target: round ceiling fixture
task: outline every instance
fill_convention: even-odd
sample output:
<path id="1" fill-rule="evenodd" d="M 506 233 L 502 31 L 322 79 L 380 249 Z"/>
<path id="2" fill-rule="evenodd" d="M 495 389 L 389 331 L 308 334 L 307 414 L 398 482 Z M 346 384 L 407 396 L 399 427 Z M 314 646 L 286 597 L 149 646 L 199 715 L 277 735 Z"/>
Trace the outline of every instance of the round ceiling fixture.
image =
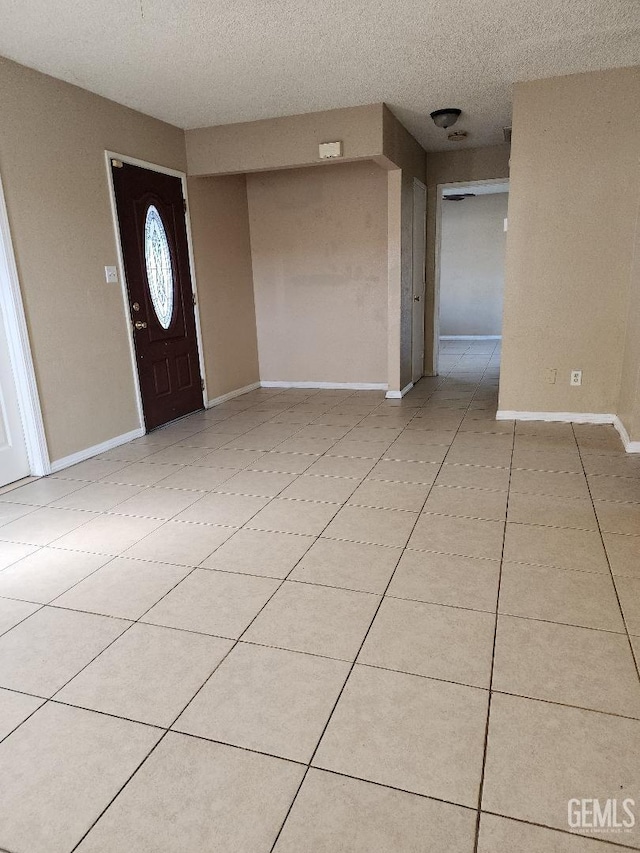
<path id="1" fill-rule="evenodd" d="M 430 113 L 431 118 L 436 126 L 442 128 L 448 128 L 456 123 L 461 113 L 461 110 L 457 108 L 442 108 L 434 111 Z"/>
<path id="2" fill-rule="evenodd" d="M 467 198 L 476 196 L 476 194 L 472 192 L 466 193 L 452 193 L 443 195 L 443 200 L 452 201 L 461 201 Z"/>

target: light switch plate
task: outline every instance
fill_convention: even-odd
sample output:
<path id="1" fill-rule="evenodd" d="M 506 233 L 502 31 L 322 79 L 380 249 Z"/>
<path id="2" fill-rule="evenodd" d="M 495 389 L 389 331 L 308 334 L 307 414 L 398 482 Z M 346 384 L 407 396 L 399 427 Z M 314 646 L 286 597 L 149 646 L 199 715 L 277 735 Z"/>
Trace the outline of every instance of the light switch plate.
<path id="1" fill-rule="evenodd" d="M 118 283 L 118 275 L 116 266 L 104 266 L 105 274 L 105 279 L 107 283 Z"/>

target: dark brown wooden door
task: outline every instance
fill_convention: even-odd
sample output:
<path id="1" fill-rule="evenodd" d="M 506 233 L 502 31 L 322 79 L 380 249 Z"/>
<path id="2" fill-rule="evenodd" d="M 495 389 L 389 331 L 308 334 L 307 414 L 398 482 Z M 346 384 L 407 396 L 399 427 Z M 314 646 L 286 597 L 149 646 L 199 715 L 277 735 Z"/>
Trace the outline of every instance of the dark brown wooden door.
<path id="1" fill-rule="evenodd" d="M 188 252 L 184 203 L 180 178 L 114 160 L 112 166 L 116 203 L 145 423 L 147 431 L 204 407 Z"/>

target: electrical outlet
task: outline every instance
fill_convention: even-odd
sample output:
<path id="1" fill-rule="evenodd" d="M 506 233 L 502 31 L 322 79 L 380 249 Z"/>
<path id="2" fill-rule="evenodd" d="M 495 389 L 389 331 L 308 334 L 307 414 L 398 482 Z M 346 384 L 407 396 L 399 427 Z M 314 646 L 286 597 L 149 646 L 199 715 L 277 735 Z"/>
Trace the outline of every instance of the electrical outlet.
<path id="1" fill-rule="evenodd" d="M 570 386 L 582 386 L 582 370 L 572 370 L 570 376 Z"/>
<path id="2" fill-rule="evenodd" d="M 106 283 L 118 283 L 117 266 L 104 266 L 105 273 L 105 277 Z"/>
<path id="3" fill-rule="evenodd" d="M 557 377 L 557 369 L 553 368 L 546 368 L 545 371 L 545 381 L 550 384 L 555 384 Z"/>

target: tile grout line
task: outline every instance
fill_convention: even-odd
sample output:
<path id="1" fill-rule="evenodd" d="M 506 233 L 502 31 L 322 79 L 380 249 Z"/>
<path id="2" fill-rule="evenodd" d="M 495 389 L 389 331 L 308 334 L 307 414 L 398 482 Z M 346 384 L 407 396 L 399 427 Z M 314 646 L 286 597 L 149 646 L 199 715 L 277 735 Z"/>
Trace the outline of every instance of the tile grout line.
<path id="1" fill-rule="evenodd" d="M 420 407 L 416 408 L 416 410 L 414 414 L 411 419 L 407 423 L 402 430 L 401 430 L 399 435 L 400 435 L 405 432 L 407 425 L 415 418 L 416 418 L 419 412 L 423 411 L 425 403 Z M 356 425 L 370 416 L 371 414 L 371 412 L 368 413 L 363 415 L 361 419 L 357 422 L 357 424 L 351 427 L 351 429 L 347 432 L 343 438 L 347 436 L 350 431 L 355 428 Z M 172 591 L 172 588 L 173 589 L 182 582 L 182 580 L 186 579 L 186 577 L 188 577 L 197 567 L 192 567 L 192 572 L 188 573 L 185 577 L 176 583 L 171 589 L 171 590 L 167 591 L 168 592 L 164 594 L 167 595 Z M 429 397 L 425 398 L 427 400 L 432 398 L 434 391 L 444 383 L 442 381 L 439 386 L 436 386 L 436 389 L 433 389 Z M 429 487 L 428 494 L 431 492 L 434 486 L 435 480 L 434 480 Z M 294 565 L 290 571 L 287 576 L 283 579 L 283 584 L 285 580 L 287 580 L 291 572 L 295 567 Z M 444 463 L 444 459 L 443 462 L 440 463 L 439 468 L 438 470 L 440 471 L 441 470 Z M 121 555 L 112 555 L 112 560 L 113 559 L 117 559 L 119 556 L 123 556 Z M 146 489 L 152 488 L 157 484 L 153 484 L 151 485 L 146 487 Z M 466 406 L 465 413 L 469 411 L 469 407 L 470 403 Z M 273 594 L 274 596 L 276 591 L 277 593 L 277 589 L 280 589 L 282 585 L 281 583 L 275 591 L 274 592 Z M 380 405 L 379 405 L 372 410 L 372 412 L 376 411 L 376 409 L 380 408 Z M 189 466 L 179 466 L 181 470 L 188 467 Z M 335 408 L 340 405 L 340 402 L 342 401 L 339 401 L 333 408 Z M 345 504 L 341 504 L 337 506 L 339 506 L 339 508 L 337 511 L 338 513 L 339 509 Z M 325 455 L 327 451 L 325 451 L 325 454 L 321 454 L 318 458 L 320 458 Z M 316 536 L 315 538 L 314 536 L 314 541 L 318 541 L 316 540 L 320 537 L 318 536 Z M 84 580 L 87 578 L 84 578 L 79 581 L 76 583 L 81 583 L 83 579 Z M 458 429 L 455 434 L 457 435 L 458 432 L 460 428 L 460 426 L 459 425 Z M 300 475 L 301 477 L 301 474 L 297 474 L 296 476 L 296 480 Z M 121 634 L 115 639 L 117 640 L 123 634 Z M 112 561 L 110 560 L 109 559 L 105 565 Z M 284 439 L 282 443 L 283 443 L 289 439 Z M 136 624 L 134 623 L 140 620 L 138 620 L 135 620 L 132 624 Z M 271 499 L 273 500 L 276 496 L 273 496 Z M 170 519 L 164 519 L 165 522 L 169 520 Z M 165 597 L 163 596 L 158 600 L 163 600 L 161 599 Z M 222 660 L 221 660 L 218 665 L 219 666 L 222 662 Z M 303 426 L 299 429 L 303 429 L 304 428 L 304 424 Z M 174 443 L 177 445 L 180 443 L 178 442 Z M 53 696 L 52 699 L 53 701 L 58 701 L 54 699 L 53 698 Z M 233 414 L 229 416 L 229 417 L 233 417 Z M 337 439 L 337 441 L 340 441 L 342 439 Z M 358 480 L 358 483 L 362 482 L 360 481 L 362 480 Z M 295 406 L 291 407 L 288 408 L 295 408 Z M 107 512 L 103 514 L 110 514 Z M 268 603 L 267 601 L 263 607 Z M 155 604 L 153 605 L 151 605 L 151 607 L 155 606 Z M 202 431 L 207 428 L 206 426 Z M 276 447 L 280 446 L 281 445 L 276 445 Z M 257 616 L 259 614 L 256 614 L 256 617 L 253 618 L 256 618 Z M 377 427 L 371 427 L 372 429 Z M 297 432 L 301 431 L 299 430 L 295 431 Z M 382 457 L 378 457 L 378 461 L 380 458 Z M 130 463 L 133 464 L 135 464 L 135 462 Z M 94 570 L 97 571 L 99 571 L 99 569 Z M 36 507 L 35 509 L 39 508 L 40 507 Z M 267 423 L 271 421 L 266 421 Z M 229 476 L 234 476 L 233 474 Z M 213 554 L 217 548 L 216 549 L 215 548 Z M 139 617 L 139 619 L 143 618 L 141 617 Z M 277 415 L 273 416 L 276 417 L 277 417 Z M 352 396 L 354 395 L 350 395 L 348 396 Z M 250 431 L 251 427 L 248 431 Z M 173 446 L 175 445 L 171 445 L 169 446 Z M 416 522 L 417 524 L 417 520 L 416 518 Z M 148 612 L 148 610 L 144 612 Z M 366 640 L 366 636 L 365 634 L 365 638 Z M 355 666 L 355 662 L 354 660 L 354 664 Z M 89 577 L 90 575 L 86 576 Z M 260 512 L 260 510 L 257 511 Z M 402 549 L 403 551 L 405 550 L 403 549 Z M 302 559 L 302 558 L 303 557 L 299 558 Z M 201 566 L 202 565 L 198 566 L 201 567 Z M 76 584 L 72 585 L 75 586 L 75 585 Z M 132 625 L 128 626 L 131 627 L 131 626 Z M 115 641 L 116 640 L 112 641 L 115 642 Z M 476 387 L 477 389 L 477 384 Z M 152 455 L 154 454 L 149 454 Z M 243 469 L 246 470 L 248 469 Z M 424 508 L 424 503 L 423 506 Z M 42 546 L 45 547 L 47 546 Z M 220 547 L 222 546 L 217 546 Z M 111 555 L 107 555 L 110 556 L 111 556 Z M 94 573 L 89 573 L 92 574 Z M 388 589 L 388 584 L 387 587 Z M 51 605 L 54 606 L 56 605 Z M 147 608 L 150 609 L 152 608 Z M 364 644 L 364 639 L 363 642 Z M 449 373 L 448 375 L 450 375 Z M 472 397 L 471 399 L 473 399 Z M 196 434 L 195 432 L 194 434 Z M 371 440 L 373 440 L 372 438 Z M 278 494 L 280 494 L 279 492 Z M 239 529 L 241 529 L 240 527 Z M 205 559 L 207 559 L 206 557 Z M 72 588 L 71 586 L 70 588 Z M 259 612 L 261 612 L 260 610 Z M 125 633 L 124 631 L 123 633 Z M 72 680 L 71 678 L 70 680 Z M 62 689 L 61 687 L 60 689 Z M 453 442 L 453 439 L 452 440 Z M 334 443 L 335 445 L 335 442 Z M 275 451 L 275 448 L 274 449 Z M 357 486 L 356 487 L 357 489 Z M 144 489 L 143 490 L 144 492 Z M 426 502 L 426 499 L 425 500 Z M 405 547 L 406 549 L 406 546 Z M 397 567 L 397 564 L 396 565 Z M 395 570 L 394 571 L 395 573 Z M 262 608 L 261 609 L 262 611 Z M 144 617 L 144 614 L 143 615 Z M 373 623 L 373 620 L 372 621 Z M 238 641 L 239 643 L 239 640 Z M 94 659 L 95 661 L 95 658 Z M 223 659 L 224 661 L 224 658 Z M 55 694 L 54 695 L 55 697 Z M 157 747 L 157 744 L 156 745 Z"/>
<path id="2" fill-rule="evenodd" d="M 290 570 L 273 592 L 243 630 L 238 638 L 235 640 L 230 648 L 217 664 L 209 675 L 191 698 L 181 710 L 171 724 L 162 734 L 159 739 L 130 775 L 127 779 L 94 820 L 91 825 L 74 846 L 70 852 L 73 853 L 92 830 L 114 802 L 120 794 L 133 778 L 159 745 L 161 743 L 180 717 L 186 710 L 196 697 L 202 690 L 212 677 L 217 670 L 236 647 L 240 641 L 241 638 L 276 594 L 282 587 L 289 575 L 303 558 L 305 554 L 303 554 Z M 188 577 L 195 572 L 198 567 L 194 567 L 190 573 L 173 587 L 172 590 L 181 583 Z M 327 524 L 324 529 L 329 525 L 335 516 L 335 513 Z M 157 605 L 153 604 L 145 613 Z M 212 555 L 210 554 L 203 559 L 207 559 Z M 212 553 L 219 549 L 216 548 Z M 220 547 L 225 543 L 221 543 Z M 262 510 L 258 510 L 259 513 Z M 170 593 L 166 593 L 167 596 Z M 77 676 L 73 676 L 74 679 Z"/>
<path id="3" fill-rule="evenodd" d="M 487 814 L 520 824 L 535 827 L 560 834 L 576 840 L 591 841 L 599 842 L 613 848 L 613 853 L 616 851 L 632 851 L 640 849 L 637 845 L 631 846 L 625 844 L 621 844 L 595 835 L 581 834 L 555 826 L 551 826 L 522 818 L 516 817 L 492 810 L 487 810 L 482 813 Z"/>
<path id="4" fill-rule="evenodd" d="M 426 502 L 434 487 L 435 481 L 445 462 L 447 454 L 445 454 L 434 480 L 430 486 L 422 506 L 422 510 L 418 513 L 399 558 L 391 575 L 354 658 L 342 687 L 335 701 L 315 746 L 299 785 L 286 813 L 269 852 L 273 853 L 302 787 L 309 772 L 314 759 L 338 705 L 356 665 L 357 660 L 365 643 L 397 570 L 399 563 L 414 530 L 424 509 Z M 459 431 L 459 425 L 452 439 L 451 445 Z M 430 394 L 429 399 L 434 395 Z"/>
<path id="5" fill-rule="evenodd" d="M 599 518 L 598 517 L 591 491 L 591 487 L 585 471 L 580 445 L 575 434 L 575 430 L 572 423 L 572 431 L 578 447 L 578 452 L 583 471 L 587 484 L 593 510 L 596 517 L 597 529 L 600 540 L 607 564 L 615 595 L 627 640 L 638 678 L 640 680 L 640 661 L 636 655 L 622 605 L 614 573 L 606 546 Z"/>
<path id="6" fill-rule="evenodd" d="M 121 634 L 120 634 L 110 643 L 103 649 L 90 661 L 64 684 L 50 697 L 50 699 L 54 699 L 57 694 L 73 680 L 79 675 L 99 657 L 112 645 L 126 633 L 134 625 L 139 623 L 142 624 L 154 624 L 152 623 L 145 623 L 141 621 L 147 613 L 160 603 L 160 602 L 172 592 L 185 581 L 194 574 L 196 570 L 202 568 L 202 562 L 203 562 L 211 557 L 213 553 L 214 553 L 220 548 L 221 548 L 224 543 L 224 542 L 214 548 L 212 552 L 210 553 L 205 557 L 203 559 L 197 566 L 193 566 L 189 568 L 192 569 L 182 578 L 179 580 L 156 601 L 147 608 L 137 619 L 133 620 L 127 620 L 125 621 L 130 621 L 131 624 L 127 626 Z M 254 515 L 249 518 L 245 524 L 249 521 L 254 517 L 266 507 L 275 498 L 271 498 L 265 505 L 265 507 L 263 507 L 255 512 Z M 265 603 L 258 613 L 261 612 L 264 607 L 271 599 L 275 594 L 282 584 L 280 584 L 274 591 L 274 592 Z M 122 555 L 115 555 L 110 561 L 109 559 L 105 565 L 105 566 L 110 564 L 112 562 L 117 559 L 123 558 L 122 557 Z M 51 606 L 56 607 L 55 603 L 54 603 L 56 599 L 60 597 L 61 596 L 58 596 L 50 602 L 49 605 L 43 605 L 43 607 L 46 606 Z M 152 532 L 148 534 L 137 541 L 144 541 L 145 538 L 152 535 L 155 531 L 150 531 Z M 239 530 L 244 529 L 244 524 L 242 527 L 238 528 L 234 528 L 234 530 Z M 87 578 L 80 580 L 77 584 L 73 585 L 76 586 Z M 70 608 L 68 609 L 73 611 L 74 612 L 87 612 L 85 611 L 74 611 Z M 110 617 L 112 618 L 119 619 L 123 617 L 121 617 Z M 216 667 L 219 666 L 222 661 L 220 661 Z M 234 534 L 233 534 L 228 538 L 232 538 Z M 67 609 L 65 608 L 59 608 L 58 606 L 58 609 Z M 105 615 L 103 614 L 94 614 L 97 615 Z M 206 571 L 214 571 L 212 570 L 206 569 L 208 570 Z M 60 594 L 63 595 L 67 593 L 65 593 Z M 129 558 L 132 559 L 136 559 L 134 558 Z M 147 561 L 150 562 L 154 562 L 152 561 Z M 104 568 L 104 566 L 102 567 L 99 568 Z M 169 565 L 171 564 L 167 564 L 165 565 Z M 159 626 L 157 627 L 161 627 L 163 626 Z M 194 633 L 198 633 L 200 632 L 196 632 Z M 167 521 L 170 520 L 169 518 Z M 228 650 L 231 651 L 232 649 Z M 99 571 L 99 569 L 98 570 L 95 571 Z M 215 525 L 210 525 L 213 526 Z M 159 529 L 161 528 L 156 528 Z M 227 541 L 229 540 L 224 540 Z M 138 543 L 133 543 L 136 544 Z M 284 583 L 284 578 L 283 581 Z M 257 613 L 256 616 L 258 615 Z"/>
<path id="7" fill-rule="evenodd" d="M 501 556 L 498 577 L 498 581 L 491 662 L 489 682 L 489 690 L 483 748 L 479 789 L 478 791 L 477 812 L 473 853 L 478 853 L 479 838 L 485 777 L 488 749 L 489 733 L 495 663 L 500 601 L 500 595 L 504 560 L 510 492 L 516 436 L 516 423 L 514 422 L 512 435 L 511 462 L 509 469 L 509 475 Z"/>
<path id="8" fill-rule="evenodd" d="M 153 604 L 149 607 L 135 620 L 122 620 L 125 621 L 129 621 L 130 623 L 125 629 L 106 646 L 102 649 L 86 664 L 77 672 L 69 679 L 49 697 L 46 697 L 44 702 L 37 708 L 26 718 L 22 721 L 13 729 L 6 735 L 0 739 L 0 743 L 1 743 L 29 719 L 35 712 L 39 710 L 50 701 L 56 701 L 55 696 L 62 690 L 88 667 L 97 660 L 97 658 L 101 656 L 104 652 L 120 639 L 132 626 L 139 623 L 142 624 L 148 624 L 150 623 L 145 623 L 141 621 L 147 613 L 161 601 L 171 592 L 185 580 L 193 574 L 198 567 L 199 566 L 194 566 L 196 567 L 191 567 L 191 571 L 190 571 L 182 578 L 178 581 L 165 593 Z M 119 554 L 120 555 L 104 555 L 110 557 L 105 564 L 97 569 L 93 572 L 78 581 L 62 593 L 54 598 L 49 603 L 41 605 L 34 613 L 30 614 L 18 623 L 10 628 L 4 633 L 8 633 L 10 631 L 15 627 L 25 621 L 31 616 L 38 612 L 39 612 L 48 606 L 57 607 L 53 602 L 62 595 L 66 594 L 68 591 L 81 583 L 96 572 L 108 565 L 115 560 L 121 557 L 123 555 Z M 216 547 L 210 554 L 201 561 L 201 564 L 205 560 L 209 558 L 223 543 Z M 40 546 L 40 550 L 45 547 L 52 547 L 52 543 L 48 543 L 50 544 L 44 546 Z M 72 612 L 87 612 L 85 611 L 75 611 L 68 609 Z M 216 665 L 216 669 L 220 664 L 224 658 Z M 163 739 L 164 735 L 162 735 L 160 739 L 161 740 Z M 112 618 L 121 618 L 119 617 L 109 617 Z M 94 614 L 97 615 L 105 615 L 103 614 Z M 59 607 L 56 609 L 64 609 Z M 277 588 L 274 592 L 275 595 Z M 54 543 L 57 540 L 53 540 Z M 146 535 L 151 535 L 150 533 Z M 142 537 L 143 539 L 147 537 Z M 102 515 L 103 513 L 98 514 Z M 166 519 L 164 523 L 166 523 Z M 151 751 L 156 748 L 155 747 Z M 85 552 L 78 552 L 83 553 Z M 75 552 L 73 553 L 79 553 Z"/>
<path id="9" fill-rule="evenodd" d="M 94 574 L 102 568 L 103 568 L 107 565 L 108 565 L 115 560 L 120 558 L 129 559 L 136 559 L 132 557 L 123 557 L 122 553 L 114 555 L 110 554 L 100 554 L 100 556 L 104 556 L 108 558 L 104 565 L 102 566 L 90 573 L 86 576 L 70 586 L 68 589 L 51 599 L 51 601 L 41 605 L 34 613 L 28 615 L 18 623 L 17 623 L 9 628 L 4 632 L 1 636 L 9 632 L 10 631 L 19 624 L 24 621 L 37 612 L 45 607 L 50 606 L 58 607 L 54 604 L 55 600 L 76 586 L 81 583 L 89 577 Z M 179 581 L 164 595 L 160 597 L 156 603 L 146 610 L 145 610 L 141 617 L 138 618 L 141 619 L 148 611 L 152 607 L 160 601 L 170 592 L 178 585 L 194 572 L 196 568 L 200 568 L 203 561 L 207 559 L 220 548 L 223 543 L 220 543 L 222 544 L 213 549 L 213 551 L 204 558 L 203 559 L 198 566 L 191 567 L 192 571 L 190 572 L 183 578 Z M 68 534 L 62 534 L 61 536 L 44 545 L 37 545 L 33 547 L 36 547 L 37 551 L 31 553 L 37 553 L 35 552 L 40 551 L 47 547 L 57 548 L 56 547 L 55 542 L 67 535 Z M 173 516 L 169 518 L 162 519 L 163 523 L 157 528 L 155 529 L 160 529 L 165 524 L 169 521 L 173 519 L 176 515 L 180 514 L 180 511 Z M 248 522 L 249 521 L 262 510 L 258 510 L 252 517 L 240 527 L 238 528 L 233 528 L 237 531 L 243 529 Z M 95 516 L 93 517 L 98 517 L 102 515 L 108 515 L 112 513 L 104 512 L 98 512 L 96 513 L 91 513 Z M 4 568 L 9 568 L 14 565 L 17 565 L 23 558 L 21 558 L 13 563 L 6 567 Z M 152 531 L 148 534 L 147 534 L 141 538 L 138 542 L 143 540 L 149 536 L 156 531 Z M 72 549 L 73 553 L 95 553 L 97 554 L 99 552 L 90 552 L 76 551 Z M 364 419 L 369 415 L 364 415 L 357 421 L 356 426 Z M 43 506 L 39 506 L 34 508 L 34 511 L 45 508 L 49 505 L 45 505 Z M 96 482 L 100 483 L 102 481 L 100 480 L 96 481 L 88 481 L 89 486 L 90 485 Z M 142 491 L 145 491 L 149 489 L 149 488 L 153 488 L 153 486 L 147 486 L 142 489 Z M 265 506 L 266 507 L 277 495 L 272 497 L 271 497 Z M 326 453 L 328 451 L 325 451 L 325 453 L 318 455 L 318 459 L 322 458 Z M 209 525 L 208 526 L 216 527 L 223 526 L 224 528 L 224 525 Z M 280 494 L 287 487 L 283 487 L 283 489 L 278 493 L 276 494 Z M 227 479 L 229 479 L 234 476 L 235 476 L 235 474 L 231 474 L 229 478 Z M 125 620 L 135 622 L 139 620 L 137 620 Z M 297 480 L 297 477 L 302 476 L 299 474 L 295 476 Z M 60 549 L 58 545 L 58 550 L 68 550 L 66 549 Z M 165 565 L 174 565 L 172 564 L 162 563 Z M 8 599 L 11 600 L 23 600 L 21 599 Z M 86 611 L 73 611 L 76 612 L 88 612 Z M 148 560 L 144 562 L 153 562 L 155 561 L 151 561 Z M 289 439 L 284 439 L 282 443 L 285 443 L 283 442 Z M 208 492 L 204 494 L 211 494 L 211 492 Z M 97 615 L 105 615 L 103 614 L 94 614 Z M 228 538 L 232 538 L 233 534 Z M 356 396 L 354 395 L 346 395 L 349 396 Z M 303 426 L 300 428 L 302 429 L 305 427 Z M 300 430 L 295 431 L 299 433 Z M 83 525 L 78 526 L 82 528 Z M 181 466 L 184 467 L 190 467 L 188 466 Z M 111 617 L 114 618 L 120 618 L 118 617 Z M 174 445 L 168 445 L 171 446 L 176 446 Z M 290 407 L 290 408 L 294 408 L 295 406 L 294 407 Z M 133 464 L 137 464 L 135 463 L 130 463 Z M 246 469 L 241 469 L 244 470 L 248 470 Z M 0 596 L 1 599 L 3 597 L 1 596 Z M 35 603 L 39 603 L 37 602 L 32 602 Z M 168 448 L 164 448 L 162 449 L 166 449 Z M 89 461 L 91 460 L 87 460 L 85 461 Z M 86 522 L 84 523 L 88 523 L 90 522 Z M 92 659 L 92 661 L 90 663 L 94 661 Z M 335 405 L 339 405 L 339 402 L 338 404 Z M 136 543 L 133 544 L 137 544 L 137 541 Z M 184 416 L 187 417 L 189 416 Z M 265 451 L 268 452 L 270 451 Z M 81 464 L 83 463 L 78 463 Z M 189 522 L 184 522 L 187 523 Z M 191 522 L 194 523 L 196 522 Z M 79 528 L 74 528 L 77 529 Z M 314 537 L 317 538 L 319 537 Z M 124 549 L 127 550 L 129 549 Z M 30 556 L 32 555 L 27 555 Z M 121 636 L 123 635 L 118 635 Z M 63 687 L 65 686 L 64 684 Z"/>

